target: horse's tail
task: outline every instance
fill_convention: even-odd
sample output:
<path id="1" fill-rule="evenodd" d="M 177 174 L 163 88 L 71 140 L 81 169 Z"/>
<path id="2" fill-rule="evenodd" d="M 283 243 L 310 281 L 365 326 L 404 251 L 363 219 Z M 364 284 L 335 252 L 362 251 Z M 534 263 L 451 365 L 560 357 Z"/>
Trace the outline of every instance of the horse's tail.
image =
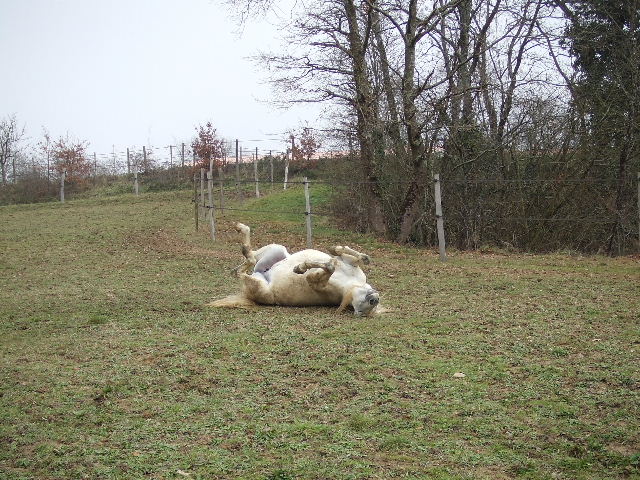
<path id="1" fill-rule="evenodd" d="M 256 303 L 242 295 L 238 294 L 234 294 L 226 297 L 212 302 L 206 305 L 221 308 L 244 308 L 251 307 L 256 305 Z"/>

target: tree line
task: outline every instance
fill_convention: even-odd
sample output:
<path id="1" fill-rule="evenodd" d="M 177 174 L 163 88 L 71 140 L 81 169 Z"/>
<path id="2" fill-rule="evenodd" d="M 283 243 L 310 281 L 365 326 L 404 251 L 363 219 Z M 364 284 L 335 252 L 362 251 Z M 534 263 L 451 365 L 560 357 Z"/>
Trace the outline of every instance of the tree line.
<path id="1" fill-rule="evenodd" d="M 432 174 L 441 174 L 448 242 L 460 248 L 479 248 L 489 243 L 532 250 L 561 248 L 622 253 L 637 246 L 637 215 L 635 203 L 635 174 L 640 168 L 639 134 L 640 70 L 640 0 L 320 0 L 296 3 L 289 15 L 279 14 L 284 39 L 280 51 L 259 53 L 254 60 L 263 65 L 274 88 L 274 103 L 323 102 L 328 122 L 322 141 L 348 153 L 346 162 L 332 163 L 333 174 L 348 185 L 335 201 L 350 208 L 337 208 L 351 225 L 404 243 L 433 244 L 435 240 L 431 195 Z M 63 170 L 81 183 L 87 176 L 86 143 L 65 137 L 54 141 L 45 133 L 34 149 L 39 159 L 38 175 L 48 181 Z M 16 146 L 24 135 L 14 115 L 0 121 L 0 164 L 3 184 L 19 178 Z M 196 135 L 189 145 L 203 168 L 225 161 L 224 146 L 211 123 L 196 127 Z M 271 0 L 226 0 L 244 22 L 282 5 Z M 311 166 L 319 141 L 312 128 L 297 132 L 292 157 Z M 152 152 L 134 154 L 134 163 L 142 168 L 154 169 Z"/>
<path id="2" fill-rule="evenodd" d="M 278 103 L 323 102 L 333 121 L 332 138 L 352 150 L 351 176 L 358 175 L 363 185 L 355 211 L 363 228 L 402 242 L 430 243 L 434 236 L 423 223 L 425 199 L 430 193 L 432 172 L 442 174 L 445 208 L 454 244 L 462 248 L 476 248 L 484 242 L 510 244 L 526 248 L 544 248 L 544 240 L 552 237 L 583 250 L 623 251 L 631 246 L 638 233 L 632 221 L 634 189 L 630 179 L 640 167 L 639 148 L 640 1 L 636 0 L 322 0 L 298 5 L 279 28 L 286 36 L 281 51 L 260 53 L 255 59 L 267 69 Z M 228 1 L 244 21 L 275 7 L 273 0 Z M 516 237 L 505 234 L 504 223 L 516 221 L 511 227 L 527 232 Z M 558 221 L 575 217 L 574 224 Z M 580 184 L 567 179 L 583 179 Z"/>
<path id="3" fill-rule="evenodd" d="M 32 142 L 26 137 L 24 128 L 15 114 L 0 118 L 0 204 L 25 203 L 53 200 L 58 196 L 60 180 L 63 176 L 67 194 L 77 194 L 92 188 L 122 182 L 122 177 L 125 173 L 132 177 L 139 173 L 147 190 L 160 190 L 190 187 L 190 178 L 201 169 L 219 171 L 235 163 L 235 150 L 238 146 L 242 163 L 255 155 L 254 150 L 248 151 L 237 142 L 222 137 L 210 121 L 197 126 L 192 138 L 178 145 L 169 146 L 170 151 L 169 158 L 162 158 L 157 149 L 147 146 L 138 149 L 128 148 L 123 152 L 96 155 L 89 151 L 89 141 L 78 139 L 69 134 L 54 139 L 44 127 L 41 137 Z M 290 164 L 296 170 L 314 168 L 317 162 L 316 152 L 320 146 L 319 140 L 309 127 L 291 128 L 283 143 L 290 146 L 283 152 L 273 152 L 271 160 L 279 164 Z"/>

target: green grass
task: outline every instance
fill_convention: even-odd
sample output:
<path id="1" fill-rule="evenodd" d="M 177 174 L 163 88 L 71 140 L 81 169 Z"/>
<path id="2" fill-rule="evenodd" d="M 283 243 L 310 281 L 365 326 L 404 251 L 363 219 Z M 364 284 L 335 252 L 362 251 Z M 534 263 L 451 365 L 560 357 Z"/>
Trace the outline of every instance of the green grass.
<path id="1" fill-rule="evenodd" d="M 640 478 L 639 265 L 637 258 L 476 254 L 453 252 L 445 265 L 434 251 L 411 249 L 334 229 L 327 218 L 316 218 L 315 245 L 348 244 L 373 256 L 368 280 L 380 290 L 388 313 L 371 319 L 336 314 L 334 309 L 265 307 L 249 310 L 217 310 L 205 303 L 236 291 L 237 284 L 228 271 L 242 260 L 231 224 L 235 218 L 253 226 L 255 245 L 281 241 L 294 250 L 305 247 L 304 216 L 281 215 L 268 219 L 250 212 L 229 212 L 218 220 L 218 242 L 211 242 L 206 231 L 194 232 L 189 192 L 169 192 L 0 208 L 0 477 L 10 479 L 144 478 L 353 479 L 385 478 L 442 479 L 589 479 Z M 305 210 L 300 186 L 233 206 L 244 209 Z M 313 205 L 321 204 L 329 193 L 314 185 Z"/>

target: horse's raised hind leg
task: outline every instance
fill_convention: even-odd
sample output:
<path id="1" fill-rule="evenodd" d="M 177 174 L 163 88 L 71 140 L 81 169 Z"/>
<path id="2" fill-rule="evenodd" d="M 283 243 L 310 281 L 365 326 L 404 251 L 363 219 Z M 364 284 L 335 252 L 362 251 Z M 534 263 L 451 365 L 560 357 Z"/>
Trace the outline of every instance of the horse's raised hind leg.
<path id="1" fill-rule="evenodd" d="M 242 253 L 246 260 L 233 270 L 238 274 L 252 272 L 256 263 L 255 252 L 251 249 L 250 234 L 250 227 L 238 222 L 234 226 L 236 230 L 240 233 L 241 237 Z"/>
<path id="2" fill-rule="evenodd" d="M 367 255 L 354 250 L 347 246 L 336 246 L 328 249 L 329 253 L 336 256 L 342 257 L 344 261 L 352 265 L 361 267 L 370 263 L 370 257 Z"/>
<path id="3" fill-rule="evenodd" d="M 312 269 L 318 269 L 317 271 L 311 272 L 305 277 L 308 283 L 315 288 L 322 288 L 326 286 L 332 274 L 334 273 L 337 260 L 333 259 L 327 262 L 317 262 L 307 261 L 295 266 L 293 270 L 295 274 L 303 274 Z"/>

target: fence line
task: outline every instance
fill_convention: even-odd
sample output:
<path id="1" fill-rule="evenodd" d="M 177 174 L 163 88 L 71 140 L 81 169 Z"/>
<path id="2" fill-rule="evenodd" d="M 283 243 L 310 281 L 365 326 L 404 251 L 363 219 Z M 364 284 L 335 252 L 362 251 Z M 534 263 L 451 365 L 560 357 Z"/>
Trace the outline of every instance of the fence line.
<path id="1" fill-rule="evenodd" d="M 503 185 L 507 196 L 511 195 L 510 204 L 517 205 L 524 203 L 530 204 L 533 197 L 527 189 L 527 199 L 513 195 L 509 188 L 516 185 L 533 189 L 539 185 L 539 191 L 555 189 L 570 185 L 600 185 L 602 192 L 608 193 L 611 185 L 624 185 L 626 196 L 630 185 L 637 184 L 638 196 L 637 213 L 639 247 L 640 245 L 640 173 L 634 176 L 628 173 L 622 178 L 603 177 L 603 170 L 597 170 L 598 178 L 571 178 L 555 177 L 518 179 L 510 178 L 492 178 L 464 179 L 459 176 L 441 177 L 435 181 L 433 195 L 436 196 L 435 188 L 443 189 L 443 195 L 448 196 L 447 187 L 467 186 L 471 192 L 466 195 L 474 194 L 474 188 L 478 188 L 484 196 L 474 203 L 456 203 L 462 206 L 452 214 L 457 219 L 461 218 L 465 221 L 489 224 L 498 221 L 556 223 L 614 224 L 619 225 L 625 230 L 625 241 L 629 241 L 629 211 L 633 211 L 633 205 L 625 204 L 624 216 L 617 215 L 598 203 L 592 204 L 604 215 L 597 217 L 535 216 L 517 215 L 521 213 L 548 213 L 537 208 L 509 209 L 498 203 L 482 205 L 484 199 L 495 200 L 494 196 L 502 191 L 491 187 L 482 190 L 482 186 L 491 185 Z M 311 212 L 311 204 L 306 205 L 305 212 L 296 212 L 238 209 L 225 206 L 224 197 L 224 186 L 234 182 L 240 198 L 249 194 L 246 188 L 240 189 L 242 185 L 254 184 L 256 198 L 265 193 L 260 191 L 260 183 L 270 185 L 272 191 L 274 184 L 274 172 L 273 167 L 274 155 L 280 157 L 279 171 L 284 166 L 285 176 L 283 187 L 286 189 L 288 185 L 303 185 L 307 193 L 311 183 L 333 187 L 351 187 L 373 185 L 401 186 L 414 184 L 414 180 L 376 181 L 350 181 L 326 179 L 321 178 L 313 180 L 289 180 L 288 173 L 290 154 L 294 147 L 293 139 L 285 152 L 265 149 L 241 147 L 240 140 L 235 140 L 235 159 L 230 155 L 226 157 L 227 178 L 223 178 L 223 167 L 218 168 L 218 181 L 220 192 L 219 209 L 222 214 L 225 210 L 243 212 L 252 212 L 270 214 L 305 214 L 305 223 L 311 224 L 312 215 L 323 216 L 331 216 L 331 214 L 319 212 Z M 94 154 L 88 158 L 93 168 L 94 176 L 98 171 L 98 157 L 103 161 L 101 168 L 125 169 L 133 176 L 128 179 L 134 183 L 130 186 L 135 194 L 139 193 L 139 173 L 142 177 L 142 185 L 146 184 L 147 173 L 139 172 L 139 159 L 145 160 L 151 157 L 158 161 L 166 159 L 165 166 L 170 164 L 176 167 L 177 176 L 188 179 L 192 168 L 196 165 L 195 156 L 187 155 L 176 146 L 169 145 L 169 158 L 151 155 L 150 151 L 155 150 L 154 154 L 163 147 L 142 147 L 141 151 L 134 151 L 127 149 L 127 162 L 119 161 L 124 152 L 113 152 L 101 154 Z M 207 187 L 209 195 L 208 204 L 205 199 L 204 184 L 204 176 L 201 177 L 200 206 L 196 203 L 196 212 L 201 207 L 207 207 L 212 239 L 215 239 L 215 207 L 213 197 L 213 171 L 210 163 L 207 178 Z M 73 174 L 69 171 L 68 175 L 61 174 L 59 178 L 60 185 L 59 194 L 60 201 L 65 201 L 65 178 L 72 178 Z M 501 212 L 506 213 L 516 213 L 512 216 L 496 216 L 492 214 Z M 444 216 L 436 212 L 436 223 L 441 219 L 444 227 Z M 227 172 L 235 167 L 236 173 L 235 180 Z M 446 216 L 446 204 L 441 201 L 440 208 Z M 580 204 L 576 204 L 574 210 L 579 214 Z M 240 169 L 242 165 L 244 179 L 240 179 Z M 268 180 L 260 180 L 259 175 L 268 176 Z M 50 184 L 55 192 L 55 183 L 51 179 Z M 458 192 L 451 191 L 458 198 L 462 198 Z M 28 172 L 14 177 L 29 176 Z M 253 166 L 253 179 L 249 170 Z M 260 158 L 261 152 L 270 152 L 264 155 Z M 590 191 L 590 187 L 586 187 L 581 190 Z M 32 176 L 36 171 L 34 163 Z M 636 221 L 632 216 L 632 225 Z"/>
<path id="2" fill-rule="evenodd" d="M 242 212 L 259 213 L 277 214 L 286 215 L 306 215 L 306 211 L 285 211 L 267 210 L 245 209 L 226 207 L 225 210 Z M 318 216 L 331 216 L 328 214 L 318 214 L 314 212 L 313 215 Z M 206 205 L 202 208 L 216 208 Z"/>
<path id="3" fill-rule="evenodd" d="M 440 179 L 438 174 L 433 176 L 434 184 L 434 191 L 436 215 L 437 220 L 438 242 L 441 261 L 446 261 L 445 237 L 440 190 Z M 307 248 L 313 248 L 312 215 L 316 215 L 311 211 L 310 188 L 311 182 L 305 177 L 302 182 L 294 182 L 304 184 L 305 211 L 301 213 L 305 216 Z M 210 231 L 212 239 L 215 241 L 215 223 L 214 219 L 216 207 L 213 203 L 212 186 L 212 178 L 209 178 L 208 187 L 208 196 L 209 204 L 202 204 L 201 207 L 208 213 L 210 220 Z M 230 211 L 260 213 L 301 215 L 300 211 L 281 211 L 250 209 L 246 209 L 227 207 L 226 210 Z M 194 196 L 192 201 L 196 204 L 195 224 L 196 232 L 198 229 L 198 208 L 196 182 L 196 178 L 194 174 Z M 221 188 L 221 200 L 223 197 L 224 188 Z M 204 169 L 201 169 L 201 183 L 202 181 Z M 256 186 L 256 196 L 259 197 L 258 191 Z M 201 190 L 201 199 L 203 199 L 203 193 Z"/>
<path id="4" fill-rule="evenodd" d="M 469 185 L 492 184 L 542 184 L 546 183 L 565 184 L 596 183 L 594 184 L 617 184 L 620 180 L 613 178 L 596 178 L 574 179 L 548 178 L 524 179 L 490 179 L 456 180 L 448 179 L 445 177 L 440 180 L 450 185 Z M 408 185 L 414 183 L 410 180 L 377 182 L 369 181 L 352 181 L 346 182 L 333 180 L 313 179 L 313 183 L 341 186 L 374 185 Z M 25 173 L 17 173 L 14 178 L 33 178 L 33 172 L 27 172 Z M 633 183 L 635 179 L 631 174 L 621 180 L 626 184 Z M 242 184 L 256 184 L 256 179 L 251 180 L 238 180 L 237 183 Z M 287 180 L 287 184 L 304 184 L 304 181 Z M 135 176 L 142 172 L 133 171 L 128 174 Z M 273 183 L 269 181 L 258 180 L 259 183 Z M 124 174 L 108 174 L 108 176 L 121 176 Z M 224 179 L 225 183 L 233 181 L 230 179 Z M 191 165 L 183 167 L 190 170 Z M 248 161 L 243 165 L 249 165 Z M 232 165 L 229 162 L 227 166 Z"/>
<path id="5" fill-rule="evenodd" d="M 258 213 L 272 215 L 282 214 L 291 215 L 304 215 L 307 233 L 307 247 L 312 249 L 312 216 L 332 216 L 331 214 L 311 211 L 310 190 L 311 184 L 338 186 L 366 185 L 374 182 L 343 182 L 320 179 L 309 181 L 306 177 L 301 181 L 288 181 L 284 184 L 296 184 L 304 186 L 305 210 L 275 210 L 226 207 L 225 209 L 232 212 L 239 212 Z M 435 174 L 433 178 L 434 188 L 434 200 L 435 220 L 439 253 L 441 261 L 446 261 L 446 245 L 443 208 L 441 193 L 442 183 L 457 185 L 464 183 L 472 184 L 479 182 L 471 181 L 467 182 L 453 181 L 446 182 L 440 178 L 440 174 Z M 505 216 L 490 216 L 491 220 L 497 221 L 540 222 L 596 223 L 607 224 L 618 221 L 618 217 L 549 217 Z M 256 196 L 259 197 L 258 188 L 258 183 L 269 183 L 265 181 L 260 181 L 257 177 L 253 180 L 235 181 L 236 188 L 239 184 L 256 184 Z M 638 186 L 638 239 L 640 244 L 640 172 L 637 176 Z M 202 206 L 213 216 L 215 211 L 215 207 L 209 194 L 210 204 Z M 596 183 L 597 179 L 563 179 L 568 183 L 582 183 L 586 180 Z M 224 201 L 224 180 L 219 178 L 221 205 Z M 413 182 L 403 181 L 401 182 L 381 182 L 385 184 L 408 184 Z M 491 183 L 499 183 L 499 180 L 492 180 Z M 540 179 L 536 181 L 542 182 L 544 180 Z"/>
<path id="6" fill-rule="evenodd" d="M 485 184 L 517 184 L 521 185 L 544 184 L 617 184 L 619 180 L 608 178 L 555 178 L 517 179 L 478 179 L 470 180 L 448 179 L 440 179 L 446 185 L 466 185 L 473 186 Z M 614 217 L 605 218 L 599 217 L 579 217 L 563 218 L 524 216 L 493 216 L 493 220 L 516 221 L 549 222 L 578 222 L 600 224 L 614 223 L 618 219 Z M 410 185 L 413 181 L 391 181 L 381 182 L 359 181 L 346 181 L 319 179 L 313 179 L 312 183 L 322 185 L 349 187 L 374 184 L 395 185 Z M 234 182 L 237 186 L 250 184 L 255 185 L 257 194 L 259 195 L 259 184 L 273 184 L 273 176 L 268 180 L 260 180 L 257 176 L 257 165 L 254 159 L 254 179 L 249 180 L 225 178 L 221 177 L 221 168 L 218 172 L 219 177 L 218 182 L 220 187 Z M 137 195 L 139 191 L 139 185 L 138 168 L 133 168 L 133 192 Z M 65 199 L 65 175 L 61 175 L 59 186 L 59 198 L 62 203 Z M 640 236 L 640 172 L 635 179 L 638 185 L 639 238 Z M 305 181 L 287 179 L 286 185 L 305 185 Z M 204 176 L 201 180 L 201 204 L 205 205 L 204 194 Z M 224 190 L 220 188 L 220 209 L 223 210 L 224 202 Z M 627 185 L 634 180 L 630 175 L 622 180 Z M 314 215 L 323 216 L 329 215 L 314 211 Z M 261 211 L 261 213 L 292 213 L 290 212 L 273 212 Z M 224 209 L 233 210 L 232 208 L 224 207 Z"/>
<path id="7" fill-rule="evenodd" d="M 569 217 L 565 218 L 543 217 L 529 217 L 519 216 L 521 217 L 510 216 L 502 217 L 492 216 L 491 218 L 495 220 L 530 221 L 574 222 L 599 223 L 609 223 L 616 220 L 616 217 L 603 218 L 601 217 Z M 314 184 L 334 186 L 349 186 L 374 184 L 381 185 L 412 184 L 408 181 L 390 182 L 345 182 L 322 180 L 315 180 L 307 181 L 304 180 L 300 181 L 287 181 L 287 184 L 307 185 L 312 183 Z M 237 209 L 229 207 L 225 207 L 226 210 L 230 210 L 261 213 L 292 214 L 299 214 L 302 212 L 289 212 Z M 239 184 L 253 185 L 257 182 L 254 180 L 240 180 Z M 319 216 L 332 216 L 329 214 L 314 212 L 313 214 Z M 452 184 L 452 182 L 447 182 L 439 178 L 438 182 L 446 184 Z M 258 183 L 267 184 L 267 181 L 258 181 Z M 229 182 L 223 181 L 219 181 L 221 185 Z M 223 198 L 223 191 L 221 190 L 221 198 Z M 460 182 L 454 182 L 455 185 L 460 184 Z M 640 179 L 639 181 L 639 189 L 640 187 Z"/>
<path id="8" fill-rule="evenodd" d="M 564 222 L 573 222 L 596 223 L 611 223 L 617 219 L 613 217 L 605 219 L 595 217 L 569 218 L 538 217 L 498 217 L 492 216 L 491 218 L 495 220 L 527 221 L 541 221 Z"/>
<path id="9" fill-rule="evenodd" d="M 513 179 L 507 179 L 503 180 L 499 179 L 473 180 L 461 181 L 463 180 L 449 180 L 445 178 L 441 178 L 441 182 L 451 185 L 499 184 L 508 183 L 520 184 L 569 183 L 590 183 L 605 184 L 610 183 L 615 184 L 619 183 L 617 179 L 558 179 L 550 178 L 523 180 Z M 386 181 L 382 182 L 378 181 L 350 181 L 346 182 L 342 181 L 317 179 L 312 179 L 313 183 L 318 184 L 323 184 L 335 186 L 385 185 L 410 185 L 415 182 L 409 180 L 401 181 Z M 256 180 L 240 180 L 236 183 L 243 184 L 254 184 Z M 298 184 L 303 185 L 304 181 L 287 180 L 286 184 Z M 624 179 L 624 183 L 631 183 L 634 177 L 630 176 Z M 266 181 L 258 181 L 261 183 L 269 183 Z"/>
<path id="10" fill-rule="evenodd" d="M 170 145 L 162 146 L 146 145 L 122 149 L 101 153 L 84 153 L 84 160 L 93 168 L 93 175 L 97 175 L 99 169 L 108 174 L 118 175 L 124 172 L 132 173 L 132 167 L 140 163 L 138 158 L 143 156 L 164 168 L 194 166 L 194 156 L 190 144 L 182 142 L 178 145 Z M 289 160 L 291 151 L 295 147 L 294 142 L 284 138 L 278 142 L 287 146 L 283 149 L 265 148 L 242 146 L 242 143 L 251 144 L 262 141 L 274 141 L 269 139 L 260 139 L 225 141 L 228 146 L 223 157 L 228 166 L 234 163 L 245 165 L 268 158 L 279 157 Z M 551 178 L 547 179 L 504 179 L 494 178 L 470 180 L 442 177 L 443 182 L 459 184 L 506 183 L 521 183 L 521 184 L 550 182 L 563 183 L 618 182 L 610 178 L 574 179 Z M 45 161 L 43 154 L 31 154 L 23 159 L 21 168 L 41 169 L 50 164 L 50 169 L 54 169 L 53 162 Z M 314 158 L 334 159 L 350 155 L 354 152 L 336 149 L 326 149 L 314 155 Z M 406 184 L 410 181 L 399 181 L 394 184 Z M 372 182 L 357 182 L 358 184 L 365 185 Z M 626 181 L 634 181 L 630 176 Z M 16 178 L 23 175 L 17 173 Z M 159 150 L 164 153 L 158 155 Z"/>

